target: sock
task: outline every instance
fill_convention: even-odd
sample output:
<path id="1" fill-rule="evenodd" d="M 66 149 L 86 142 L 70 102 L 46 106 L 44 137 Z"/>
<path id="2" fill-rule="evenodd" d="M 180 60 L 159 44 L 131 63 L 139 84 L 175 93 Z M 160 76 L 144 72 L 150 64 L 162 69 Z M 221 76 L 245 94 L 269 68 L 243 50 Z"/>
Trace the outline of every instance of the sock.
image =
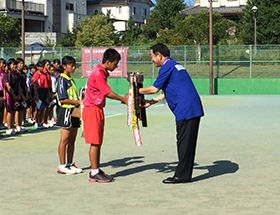
<path id="1" fill-rule="evenodd" d="M 67 162 L 67 166 L 71 166 L 72 164 L 72 162 L 68 163 Z"/>
<path id="2" fill-rule="evenodd" d="M 100 169 L 101 168 L 96 168 L 98 169 L 91 169 L 91 175 L 93 176 L 99 173 Z"/>
<path id="3" fill-rule="evenodd" d="M 60 167 L 65 167 L 67 165 L 65 164 L 60 164 Z"/>

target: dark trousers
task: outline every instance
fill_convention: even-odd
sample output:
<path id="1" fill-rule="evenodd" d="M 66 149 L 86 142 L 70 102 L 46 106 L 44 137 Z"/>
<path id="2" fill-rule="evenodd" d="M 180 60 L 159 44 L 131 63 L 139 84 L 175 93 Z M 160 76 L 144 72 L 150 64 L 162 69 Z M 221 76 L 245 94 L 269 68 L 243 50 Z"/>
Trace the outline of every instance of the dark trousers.
<path id="1" fill-rule="evenodd" d="M 192 119 L 186 120 L 181 120 L 176 122 L 177 136 L 177 150 L 179 162 L 176 169 L 174 176 L 180 178 L 190 180 L 192 175 L 195 156 L 196 147 L 199 125 L 200 121 L 200 117 L 197 117 Z"/>

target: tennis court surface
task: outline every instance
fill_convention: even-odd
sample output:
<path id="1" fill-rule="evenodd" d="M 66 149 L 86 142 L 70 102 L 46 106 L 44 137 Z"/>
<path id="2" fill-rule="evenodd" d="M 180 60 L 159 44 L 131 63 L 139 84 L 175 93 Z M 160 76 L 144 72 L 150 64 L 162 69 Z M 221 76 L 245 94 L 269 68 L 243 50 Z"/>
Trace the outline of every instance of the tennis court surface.
<path id="1" fill-rule="evenodd" d="M 60 129 L 45 130 L 41 132 L 29 132 L 23 135 L 0 139 L 0 161 L 1 165 L 0 184 L 0 215 L 21 214 L 29 215 L 34 214 L 92 214 L 113 215 L 117 214 L 140 215 L 174 215 L 190 214 L 199 215 L 236 214 L 240 215 L 265 214 L 279 214 L 280 186 L 279 156 L 280 148 L 279 140 L 280 134 L 280 96 L 202 96 L 205 114 L 201 121 L 192 183 L 182 184 L 163 184 L 162 180 L 173 175 L 177 161 L 175 135 L 175 126 L 174 117 L 166 105 L 156 105 L 147 109 L 148 123 L 148 128 L 140 128 L 143 145 L 139 147 L 135 147 L 132 132 L 126 125 L 126 107 L 114 101 L 109 101 L 105 111 L 107 117 L 104 142 L 101 155 L 102 168 L 106 173 L 114 175 L 116 181 L 106 184 L 88 182 L 88 174 L 90 170 L 88 158 L 88 147 L 81 136 L 81 129 L 78 133 L 76 144 L 75 161 L 77 166 L 84 169 L 84 173 L 76 175 L 60 175 L 56 173 L 58 162 L 57 150 L 60 134 Z"/>

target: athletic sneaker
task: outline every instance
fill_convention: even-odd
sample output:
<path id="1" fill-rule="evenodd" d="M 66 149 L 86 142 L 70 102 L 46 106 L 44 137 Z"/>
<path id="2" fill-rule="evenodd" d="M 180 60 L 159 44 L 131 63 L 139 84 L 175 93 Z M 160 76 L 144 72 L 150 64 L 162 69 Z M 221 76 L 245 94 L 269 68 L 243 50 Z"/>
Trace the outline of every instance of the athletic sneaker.
<path id="1" fill-rule="evenodd" d="M 26 132 L 29 131 L 22 126 L 19 126 L 17 127 L 16 128 L 16 133 Z"/>
<path id="2" fill-rule="evenodd" d="M 57 170 L 57 173 L 62 174 L 66 174 L 71 175 L 76 174 L 76 171 L 72 169 L 71 168 L 71 167 L 67 165 L 65 166 L 59 166 Z"/>
<path id="3" fill-rule="evenodd" d="M 29 125 L 29 122 L 26 120 L 25 120 L 22 122 L 22 126 L 26 126 Z"/>
<path id="4" fill-rule="evenodd" d="M 16 134 L 19 134 L 20 133 L 20 129 L 16 128 L 13 129 Z"/>
<path id="5" fill-rule="evenodd" d="M 43 128 L 42 123 L 35 123 L 34 128 L 37 129 L 42 129 Z"/>
<path id="6" fill-rule="evenodd" d="M 89 176 L 89 181 L 92 182 L 96 182 L 107 183 L 112 181 L 113 179 L 113 177 L 104 173 L 101 169 L 96 175 L 92 176 L 90 171 Z"/>
<path id="7" fill-rule="evenodd" d="M 45 122 L 43 124 L 43 128 L 49 128 L 50 127 L 49 123 Z"/>
<path id="8" fill-rule="evenodd" d="M 28 119 L 28 123 L 33 124 L 35 121 L 30 118 Z"/>
<path id="9" fill-rule="evenodd" d="M 50 120 L 54 123 L 52 124 L 56 124 L 57 122 L 57 120 L 53 118 Z"/>
<path id="10" fill-rule="evenodd" d="M 47 122 L 49 126 L 49 127 L 53 127 L 54 125 L 52 121 L 51 120 L 47 120 L 49 121 Z"/>
<path id="11" fill-rule="evenodd" d="M 73 170 L 77 173 L 82 173 L 83 171 L 83 170 L 79 168 L 74 164 L 76 163 L 72 163 L 70 166 L 71 170 Z"/>
<path id="12" fill-rule="evenodd" d="M 28 130 L 22 126 L 20 126 L 20 132 L 27 132 Z"/>
<path id="13" fill-rule="evenodd" d="M 10 128 L 12 129 L 7 129 L 6 132 L 7 135 L 15 135 L 17 133 L 13 130 L 15 129 Z"/>

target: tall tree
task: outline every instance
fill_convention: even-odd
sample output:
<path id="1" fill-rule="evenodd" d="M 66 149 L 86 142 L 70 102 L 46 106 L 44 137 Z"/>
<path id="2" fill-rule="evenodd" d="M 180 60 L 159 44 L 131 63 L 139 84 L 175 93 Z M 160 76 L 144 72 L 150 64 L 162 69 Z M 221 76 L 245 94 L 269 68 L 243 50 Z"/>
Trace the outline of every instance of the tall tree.
<path id="1" fill-rule="evenodd" d="M 247 2 L 242 19 L 242 38 L 245 44 L 254 44 L 254 16 L 256 15 L 257 25 L 257 44 L 280 44 L 280 19 L 279 21 L 280 13 L 280 0 L 271 0 L 267 1 L 259 0 L 251 0 Z M 256 14 L 251 10 L 254 5 L 258 8 Z"/>
<path id="2" fill-rule="evenodd" d="M 194 16 L 190 15 L 186 17 L 183 21 L 177 23 L 174 30 L 180 36 L 185 38 L 185 44 L 208 44 L 209 34 L 209 14 L 207 10 L 202 10 Z M 235 26 L 238 30 L 238 24 L 232 21 L 225 18 L 220 14 L 215 11 L 213 13 L 213 45 L 218 44 L 222 40 L 227 40 L 231 38 L 228 32 L 230 28 Z"/>
<path id="3" fill-rule="evenodd" d="M 75 43 L 77 39 L 77 32 L 82 29 L 80 29 L 80 23 L 76 23 L 74 26 L 72 31 L 71 32 L 68 28 L 67 31 L 66 35 L 63 36 L 63 40 L 59 41 L 59 45 L 60 45 L 64 47 L 74 47 L 75 45 Z"/>
<path id="4" fill-rule="evenodd" d="M 167 28 L 170 29 L 174 27 L 172 21 L 173 17 L 177 16 L 181 10 L 185 8 L 184 1 L 185 0 L 156 0 L 156 5 L 152 12 L 151 17 L 152 19 L 157 20 L 157 23 L 159 27 L 159 29 L 163 29 Z"/>
<path id="5" fill-rule="evenodd" d="M 1 25 L 0 32 L 0 46 L 7 47 L 17 47 L 20 45 L 21 39 L 21 30 L 19 21 L 17 18 L 13 18 L 9 16 L 5 16 L 2 14 L 0 14 L 0 27 Z"/>
<path id="6" fill-rule="evenodd" d="M 114 45 L 114 40 L 112 39 L 112 35 L 114 35 L 114 27 L 112 23 L 108 21 L 107 17 L 103 14 L 99 14 L 91 17 L 87 17 L 83 20 L 81 24 L 80 29 L 77 33 L 77 38 L 75 44 L 77 46 L 110 46 Z"/>

